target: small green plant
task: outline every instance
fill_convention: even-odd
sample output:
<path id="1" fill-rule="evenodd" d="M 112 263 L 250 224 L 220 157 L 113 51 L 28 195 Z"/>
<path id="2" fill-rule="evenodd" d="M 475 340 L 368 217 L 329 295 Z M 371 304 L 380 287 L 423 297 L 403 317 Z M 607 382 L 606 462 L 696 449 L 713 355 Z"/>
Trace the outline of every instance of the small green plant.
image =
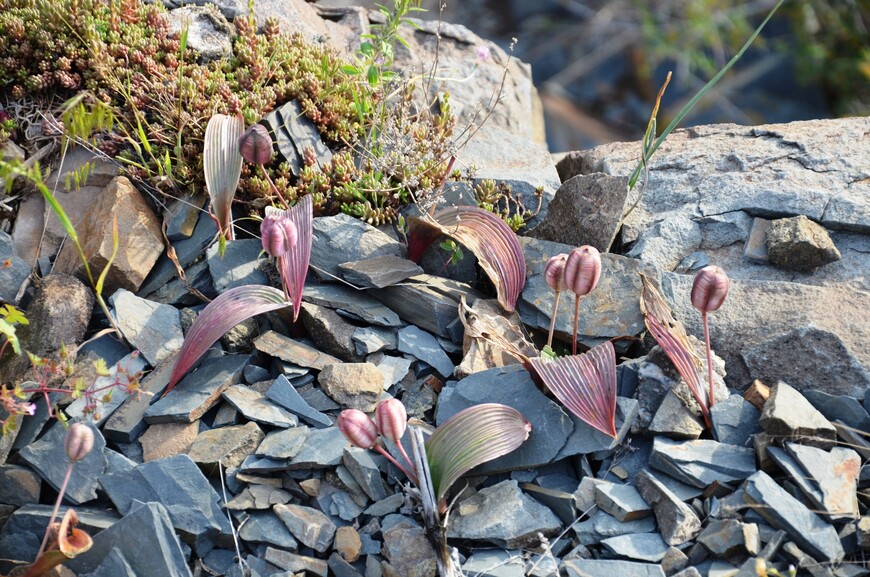
<path id="1" fill-rule="evenodd" d="M 29 324 L 29 322 L 22 312 L 11 304 L 5 304 L 0 307 L 0 335 L 3 339 L 0 345 L 0 359 L 2 359 L 7 347 L 11 345 L 12 349 L 15 354 L 21 354 L 20 342 L 16 334 L 16 327 Z M 0 268 L 5 264 L 0 263 Z"/>

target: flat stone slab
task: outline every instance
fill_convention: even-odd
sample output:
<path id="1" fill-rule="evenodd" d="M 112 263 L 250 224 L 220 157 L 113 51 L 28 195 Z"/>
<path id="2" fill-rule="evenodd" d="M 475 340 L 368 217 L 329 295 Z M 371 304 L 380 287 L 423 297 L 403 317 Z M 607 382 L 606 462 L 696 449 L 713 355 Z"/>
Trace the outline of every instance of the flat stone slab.
<path id="1" fill-rule="evenodd" d="M 395 255 L 385 255 L 377 257 L 338 264 L 338 273 L 346 281 L 363 288 L 382 288 L 399 283 L 415 275 L 423 273 L 423 269 L 412 261 Z"/>
<path id="2" fill-rule="evenodd" d="M 635 478 L 635 482 L 640 493 L 644 500 L 652 506 L 658 525 L 660 533 L 668 544 L 672 546 L 680 545 L 694 538 L 701 531 L 701 522 L 694 510 L 680 499 L 663 480 L 648 470 L 642 470 Z"/>
<path id="3" fill-rule="evenodd" d="M 145 420 L 149 423 L 180 422 L 192 422 L 200 418 L 220 400 L 222 393 L 231 386 L 241 381 L 243 370 L 250 360 L 250 355 L 227 355 L 211 360 L 207 360 L 197 369 L 183 378 L 171 391 L 145 410 Z"/>
<path id="4" fill-rule="evenodd" d="M 339 464 L 345 449 L 349 443 L 337 426 L 323 429 L 311 429 L 302 448 L 290 462 L 289 469 L 312 469 L 333 467 Z"/>
<path id="5" fill-rule="evenodd" d="M 265 543 L 282 549 L 297 550 L 298 543 L 287 527 L 273 511 L 257 511 L 251 513 L 238 527 L 239 539 L 251 543 Z"/>
<path id="6" fill-rule="evenodd" d="M 761 426 L 767 434 L 775 438 L 783 438 L 797 440 L 823 448 L 830 448 L 836 439 L 836 430 L 826 418 L 810 404 L 802 394 L 788 384 L 780 381 L 775 384 L 771 390 L 770 396 L 765 403 L 760 419 Z"/>
<path id="7" fill-rule="evenodd" d="M 309 428 L 304 426 L 275 431 L 268 433 L 256 449 L 255 454 L 259 456 L 266 457 L 272 459 L 290 459 L 296 456 L 302 448 L 306 441 L 309 433 Z"/>
<path id="8" fill-rule="evenodd" d="M 602 540 L 601 545 L 612 554 L 617 557 L 652 563 L 658 563 L 662 561 L 669 547 L 658 533 L 640 533 L 638 534 L 627 534 Z"/>
<path id="9" fill-rule="evenodd" d="M 103 432 L 106 438 L 115 442 L 126 443 L 132 442 L 140 436 L 147 426 L 144 419 L 145 413 L 153 400 L 161 395 L 168 384 L 173 369 L 175 364 L 174 359 L 170 360 L 159 365 L 142 379 L 139 386 L 140 394 L 128 397 L 103 425 Z"/>
<path id="10" fill-rule="evenodd" d="M 567 572 L 568 577 L 615 577 L 619 576 L 644 577 L 665 577 L 665 573 L 659 565 L 629 561 L 611 560 L 573 559 L 564 562 L 564 568 Z"/>
<path id="11" fill-rule="evenodd" d="M 181 326 L 179 311 L 175 307 L 143 299 L 124 289 L 119 289 L 109 298 L 115 322 L 128 342 L 140 351 L 144 358 L 153 366 L 168 359 L 181 349 L 184 338 Z"/>
<path id="12" fill-rule="evenodd" d="M 307 302 L 333 309 L 339 314 L 374 325 L 388 327 L 397 327 L 403 324 L 398 315 L 379 301 L 365 292 L 342 285 L 334 285 L 322 284 L 306 286 L 303 293 L 303 299 Z"/>
<path id="13" fill-rule="evenodd" d="M 220 467 L 231 468 L 239 466 L 247 456 L 253 453 L 265 436 L 255 422 L 249 422 L 244 425 L 230 426 L 203 431 L 196 437 L 188 453 L 189 457 L 211 476 L 219 475 Z"/>
<path id="14" fill-rule="evenodd" d="M 244 385 L 234 385 L 223 392 L 222 396 L 246 418 L 250 420 L 281 428 L 295 427 L 298 423 L 297 418 L 292 414 L 263 395 Z"/>
<path id="15" fill-rule="evenodd" d="M 740 395 L 731 395 L 728 399 L 715 403 L 711 410 L 711 419 L 714 436 L 719 442 L 743 446 L 748 446 L 752 436 L 761 430 L 759 423 L 760 412 Z"/>
<path id="16" fill-rule="evenodd" d="M 652 509 L 633 485 L 622 485 L 615 483 L 598 483 L 594 487 L 596 504 L 603 510 L 621 521 L 629 521 L 642 518 L 652 514 Z"/>
<path id="17" fill-rule="evenodd" d="M 398 333 L 398 350 L 403 353 L 409 354 L 431 366 L 443 377 L 448 377 L 452 376 L 455 366 L 434 336 L 415 326 L 411 325 L 400 329 Z"/>
<path id="18" fill-rule="evenodd" d="M 405 249 L 403 245 L 376 228 L 356 218 L 343 214 L 334 216 L 314 219 L 313 226 L 313 241 L 311 255 L 311 264 L 318 276 L 339 275 L 338 264 L 385 255 L 404 256 Z"/>
<path id="19" fill-rule="evenodd" d="M 322 428 L 331 426 L 332 422 L 330 418 L 311 406 L 300 394 L 293 385 L 289 382 L 285 376 L 279 375 L 270 387 L 266 390 L 266 398 L 286 409 L 292 413 L 298 416 L 315 427 Z"/>
<path id="20" fill-rule="evenodd" d="M 268 331 L 254 340 L 254 346 L 257 350 L 274 357 L 296 365 L 320 371 L 328 364 L 341 363 L 340 359 L 325 353 L 273 331 Z"/>
<path id="21" fill-rule="evenodd" d="M 653 449 L 650 461 L 651 466 L 687 484 L 701 488 L 705 488 L 714 483 L 727 483 L 745 479 L 756 471 L 755 454 L 753 449 L 720 443 L 710 440 L 701 440 L 678 442 L 662 437 L 655 437 L 653 445 Z"/>
<path id="22" fill-rule="evenodd" d="M 227 242 L 224 254 L 220 256 L 218 243 L 213 244 L 206 252 L 206 257 L 215 290 L 220 294 L 232 288 L 247 285 L 266 285 L 270 282 L 266 271 L 267 263 L 266 259 L 258 257 L 262 250 L 262 242 L 257 239 L 243 239 Z"/>
<path id="23" fill-rule="evenodd" d="M 322 512 L 314 508 L 291 504 L 283 505 L 278 504 L 273 507 L 274 512 L 296 538 L 305 545 L 321 553 L 325 551 L 332 543 L 336 531 L 336 527 L 329 517 Z"/>

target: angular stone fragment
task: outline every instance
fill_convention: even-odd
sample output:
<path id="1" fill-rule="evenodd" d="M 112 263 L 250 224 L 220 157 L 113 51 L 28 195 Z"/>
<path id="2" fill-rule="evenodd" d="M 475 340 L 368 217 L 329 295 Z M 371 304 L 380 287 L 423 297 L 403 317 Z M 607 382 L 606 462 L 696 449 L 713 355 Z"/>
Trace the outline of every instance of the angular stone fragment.
<path id="1" fill-rule="evenodd" d="M 233 385 L 221 395 L 247 419 L 276 427 L 285 428 L 295 427 L 298 423 L 296 417 L 283 408 L 273 403 L 265 396 L 244 385 Z"/>
<path id="2" fill-rule="evenodd" d="M 152 461 L 181 454 L 186 454 L 190 449 L 199 432 L 199 422 L 190 423 L 165 423 L 151 425 L 139 439 L 142 446 L 144 461 Z"/>
<path id="3" fill-rule="evenodd" d="M 213 241 L 217 232 L 216 224 L 207 211 L 201 211 L 193 235 L 189 238 L 172 242 L 178 264 L 183 267 L 189 267 Z M 158 260 L 145 280 L 140 287 L 139 294 L 149 296 L 173 279 L 177 277 L 178 273 L 175 263 L 165 253 Z"/>
<path id="4" fill-rule="evenodd" d="M 564 562 L 564 567 L 567 572 L 568 577 L 614 577 L 618 576 L 645 577 L 665 577 L 664 572 L 659 565 L 629 561 L 611 560 L 574 559 Z"/>
<path id="5" fill-rule="evenodd" d="M 385 255 L 356 261 L 346 262 L 338 265 L 339 275 L 346 281 L 361 288 L 382 288 L 396 284 L 424 271 L 414 262 L 396 255 Z"/>
<path id="6" fill-rule="evenodd" d="M 767 434 L 777 438 L 790 439 L 823 448 L 830 448 L 836 438 L 836 430 L 826 418 L 818 411 L 796 390 L 787 384 L 780 381 L 775 384 L 771 391 L 771 395 L 765 404 L 760 420 L 761 426 Z"/>
<path id="7" fill-rule="evenodd" d="M 254 484 L 244 488 L 236 497 L 226 503 L 226 508 L 230 510 L 247 511 L 255 511 L 271 509 L 275 505 L 289 503 L 292 499 L 292 495 L 288 492 L 270 485 L 258 484 Z"/>
<path id="8" fill-rule="evenodd" d="M 273 459 L 291 459 L 300 451 L 308 436 L 309 432 L 308 427 L 302 426 L 268 433 L 255 451 L 257 455 Z"/>
<path id="9" fill-rule="evenodd" d="M 283 549 L 294 550 L 298 547 L 298 543 L 287 527 L 277 516 L 274 512 L 270 511 L 258 511 L 250 513 L 249 517 L 238 525 L 238 534 L 240 539 L 250 543 L 265 543 Z"/>
<path id="10" fill-rule="evenodd" d="M 841 253 L 834 244 L 825 228 L 812 221 L 802 214 L 795 217 L 773 220 L 767 232 L 768 257 L 771 263 L 781 268 L 803 272 L 810 272 L 819 267 L 841 259 Z"/>
<path id="11" fill-rule="evenodd" d="M 366 413 L 374 410 L 383 393 L 383 375 L 372 363 L 342 363 L 328 365 L 321 371 L 318 377 L 318 381 L 323 391 L 343 407 L 359 409 Z"/>
<path id="12" fill-rule="evenodd" d="M 425 530 L 409 518 L 396 515 L 392 515 L 386 519 L 398 517 L 399 521 L 384 527 L 383 532 L 384 541 L 383 546 L 383 554 L 389 561 L 394 574 L 409 577 L 436 577 L 436 554 L 426 535 Z"/>
<path id="13" fill-rule="evenodd" d="M 397 346 L 397 338 L 395 329 L 389 329 L 378 327 L 360 327 L 355 330 L 352 337 L 356 350 L 357 354 L 362 355 L 368 355 L 385 350 L 395 350 Z"/>
<path id="14" fill-rule="evenodd" d="M 143 197 L 126 177 L 121 176 L 115 178 L 97 198 L 77 230 L 82 248 L 92 273 L 96 276 L 112 261 L 105 281 L 105 293 L 109 294 L 120 288 L 134 292 L 138 290 L 163 251 L 163 242 L 160 224 Z M 55 265 L 57 272 L 83 277 L 84 267 L 74 243 L 67 242 L 58 255 Z M 116 219 L 119 233 L 119 247 L 112 260 L 113 250 L 113 227 Z"/>
<path id="15" fill-rule="evenodd" d="M 359 557 L 362 544 L 359 534 L 356 529 L 350 526 L 338 527 L 335 536 L 334 548 L 341 556 L 346 561 L 352 563 L 356 561 Z"/>
<path id="16" fill-rule="evenodd" d="M 140 394 L 128 397 L 106 422 L 103 427 L 103 432 L 107 439 L 121 443 L 130 443 L 137 439 L 147 426 L 144 419 L 146 411 L 155 397 L 159 397 L 168 384 L 173 369 L 175 364 L 174 359 L 170 359 L 155 368 L 140 381 Z"/>
<path id="17" fill-rule="evenodd" d="M 266 354 L 291 363 L 316 370 L 322 370 L 327 364 L 340 363 L 340 359 L 325 353 L 273 331 L 268 331 L 253 341 L 256 349 Z"/>
<path id="18" fill-rule="evenodd" d="M 716 403 L 711 409 L 712 428 L 715 437 L 719 442 L 741 446 L 747 446 L 752 436 L 760 430 L 759 421 L 760 413 L 751 403 L 739 395 L 731 395 L 727 400 Z"/>
<path id="19" fill-rule="evenodd" d="M 320 428 L 331 426 L 332 422 L 327 416 L 309 405 L 302 397 L 284 375 L 280 375 L 266 391 L 266 397 L 270 400 L 300 417 L 314 426 Z"/>
<path id="20" fill-rule="evenodd" d="M 432 335 L 412 325 L 398 331 L 398 351 L 409 354 L 433 367 L 442 377 L 449 377 L 453 375 L 454 365 L 443 349 Z"/>
<path id="21" fill-rule="evenodd" d="M 331 275 L 339 275 L 338 265 L 347 262 L 361 260 L 385 255 L 404 256 L 404 249 L 403 245 L 372 226 L 348 215 L 340 214 L 335 216 L 315 219 L 313 232 L 314 236 L 311 255 L 311 263 L 315 271 L 322 271 Z"/>
<path id="22" fill-rule="evenodd" d="M 551 488 L 543 487 L 529 483 L 520 485 L 524 492 L 528 494 L 538 501 L 545 505 L 559 517 L 563 524 L 570 525 L 577 517 L 577 510 L 573 493 Z"/>
<path id="23" fill-rule="evenodd" d="M 687 484 L 701 488 L 705 488 L 714 483 L 727 483 L 747 478 L 756 471 L 754 451 L 752 449 L 725 444 L 710 440 L 702 440 L 677 442 L 661 437 L 655 437 L 650 462 L 651 466 Z"/>
<path id="24" fill-rule="evenodd" d="M 648 432 L 654 435 L 661 434 L 674 439 L 697 439 L 704 430 L 704 426 L 699 417 L 695 415 L 687 408 L 685 403 L 670 389 L 660 405 L 648 427 Z"/>
<path id="25" fill-rule="evenodd" d="M 107 420 L 124 402 L 129 395 L 125 390 L 147 366 L 145 359 L 137 351 L 127 355 L 116 363 L 108 366 L 108 374 L 94 378 L 91 385 L 94 390 L 111 390 L 111 395 L 107 400 L 103 395 L 98 395 L 91 400 L 93 411 L 86 416 L 85 412 L 89 401 L 85 397 L 81 397 L 68 406 L 65 411 L 69 418 L 85 418 L 94 424 L 98 426 Z"/>
<path id="26" fill-rule="evenodd" d="M 733 519 L 711 521 L 698 537 L 698 542 L 702 544 L 715 556 L 722 558 L 729 558 L 736 555 L 758 555 L 760 547 L 760 539 L 758 527 L 755 523 L 743 523 Z"/>
<path id="27" fill-rule="evenodd" d="M 569 417 L 575 426 L 573 431 L 555 458 L 556 460 L 570 456 L 581 454 L 592 454 L 599 459 L 610 453 L 623 443 L 638 415 L 639 406 L 638 401 L 632 398 L 617 397 L 617 403 L 615 420 L 618 437 L 614 438 L 599 431 L 576 416 L 570 413 Z"/>
<path id="28" fill-rule="evenodd" d="M 302 448 L 291 461 L 289 465 L 290 470 L 301 469 L 311 469 L 331 467 L 339 464 L 345 449 L 350 444 L 336 426 L 324 429 L 311 429 Z"/>
<path id="29" fill-rule="evenodd" d="M 341 315 L 376 326 L 393 327 L 401 326 L 402 323 L 397 314 L 382 304 L 378 300 L 364 292 L 342 285 L 321 284 L 305 286 L 303 297 L 305 301 L 316 305 L 333 309 Z"/>
<path id="30" fill-rule="evenodd" d="M 24 259 L 19 257 L 13 244 L 12 237 L 7 233 L 0 231 L 0 263 L 4 263 L 0 270 L 0 299 L 6 302 L 17 304 L 21 288 L 30 276 L 31 268 Z"/>
<path id="31" fill-rule="evenodd" d="M 383 479 L 379 469 L 372 455 L 369 451 L 356 447 L 349 447 L 345 449 L 342 459 L 342 462 L 365 493 L 374 501 L 381 501 L 387 497 Z"/>
<path id="32" fill-rule="evenodd" d="M 180 349 L 184 339 L 178 310 L 174 307 L 139 298 L 129 291 L 120 289 L 108 299 L 114 308 L 113 314 L 115 322 L 128 342 L 139 351 L 151 365 L 155 366 L 171 357 Z"/>
<path id="33" fill-rule="evenodd" d="M 627 534 L 602 540 L 601 544 L 612 554 L 617 557 L 653 563 L 660 563 L 668 550 L 668 546 L 664 541 L 661 536 L 655 533 L 641 533 L 639 534 Z"/>
<path id="34" fill-rule="evenodd" d="M 252 454 L 263 439 L 264 435 L 261 429 L 254 422 L 250 422 L 245 425 L 225 427 L 204 431 L 198 435 L 188 453 L 189 457 L 210 475 L 216 475 L 219 471 L 218 463 L 225 468 L 238 467 L 248 455 Z"/>
<path id="35" fill-rule="evenodd" d="M 775 528 L 785 530 L 794 541 L 817 559 L 837 563 L 844 557 L 844 551 L 834 526 L 829 525 L 778 485 L 764 471 L 759 471 L 746 480 L 742 486 L 748 504 Z"/>
<path id="36" fill-rule="evenodd" d="M 273 507 L 274 512 L 297 539 L 305 545 L 321 553 L 327 550 L 332 543 L 336 532 L 336 527 L 327 515 L 314 508 L 291 504 L 278 504 Z"/>
<path id="37" fill-rule="evenodd" d="M 635 478 L 635 482 L 641 495 L 653 508 L 660 532 L 667 543 L 673 546 L 680 545 L 694 538 L 701 529 L 701 522 L 694 510 L 679 499 L 658 477 L 648 470 L 643 470 Z"/>
<path id="38" fill-rule="evenodd" d="M 225 246 L 225 252 L 221 256 L 219 243 L 214 244 L 206 251 L 206 257 L 215 290 L 220 294 L 232 288 L 247 285 L 266 285 L 269 281 L 268 275 L 266 271 L 267 261 L 258 257 L 262 249 L 262 243 L 257 239 L 242 239 L 228 242 Z"/>
<path id="39" fill-rule="evenodd" d="M 650 507 L 635 487 L 631 485 L 622 485 L 614 483 L 600 483 L 595 486 L 595 497 L 596 503 L 601 509 L 622 521 L 629 521 L 646 517 L 652 513 Z"/>
<path id="40" fill-rule="evenodd" d="M 41 479 L 34 471 L 28 468 L 14 465 L 0 465 L 0 503 L 10 505 L 23 506 L 29 503 L 35 503 L 39 501 L 41 485 Z"/>
<path id="41" fill-rule="evenodd" d="M 833 395 L 820 390 L 809 389 L 802 392 L 803 396 L 829 421 L 839 420 L 849 426 L 864 432 L 870 432 L 870 415 L 865 408 L 855 397 L 844 395 Z M 870 397 L 865 394 L 865 401 Z"/>
<path id="42" fill-rule="evenodd" d="M 477 577 L 525 577 L 525 565 L 522 558 L 510 551 L 492 550 L 474 551 L 474 553 L 462 564 L 462 570 L 465 575 L 473 575 Z"/>
<path id="43" fill-rule="evenodd" d="M 447 536 L 455 538 L 483 540 L 505 548 L 529 547 L 539 542 L 538 534 L 551 535 L 560 529 L 562 523 L 550 510 L 526 495 L 520 490 L 516 481 L 508 480 L 484 489 L 467 499 L 460 501 L 450 518 Z"/>
<path id="44" fill-rule="evenodd" d="M 192 422 L 197 420 L 219 401 L 223 392 L 232 385 L 241 382 L 242 372 L 250 359 L 250 355 L 227 355 L 213 359 L 207 359 L 193 372 L 188 374 L 168 393 L 145 410 L 145 420 L 149 423 L 182 422 Z"/>
<path id="45" fill-rule="evenodd" d="M 767 242 L 767 234 L 770 227 L 771 221 L 756 216 L 753 220 L 749 235 L 745 242 L 744 251 L 744 256 L 751 261 L 760 264 L 765 264 L 769 262 Z"/>
<path id="46" fill-rule="evenodd" d="M 94 298 L 91 290 L 77 279 L 68 275 L 52 274 L 42 279 L 33 301 L 26 312 L 29 324 L 21 326 L 16 331 L 23 349 L 40 356 L 47 356 L 52 352 L 60 350 L 62 344 L 70 345 L 81 342 L 93 310 Z M 9 378 L 5 365 L 3 371 L 5 380 Z M 24 363 L 28 372 L 31 367 L 25 358 Z"/>
<path id="47" fill-rule="evenodd" d="M 267 562 L 286 570 L 289 574 L 294 575 L 300 572 L 309 572 L 319 577 L 327 577 L 328 571 L 328 564 L 324 560 L 293 553 L 284 550 L 271 547 L 266 547 L 265 559 Z"/>
<path id="48" fill-rule="evenodd" d="M 353 333 L 357 327 L 331 309 L 306 302 L 302 302 L 300 317 L 309 335 L 316 345 L 318 349 L 335 356 L 344 361 L 356 361 L 361 360 L 357 354 L 352 338 Z"/>

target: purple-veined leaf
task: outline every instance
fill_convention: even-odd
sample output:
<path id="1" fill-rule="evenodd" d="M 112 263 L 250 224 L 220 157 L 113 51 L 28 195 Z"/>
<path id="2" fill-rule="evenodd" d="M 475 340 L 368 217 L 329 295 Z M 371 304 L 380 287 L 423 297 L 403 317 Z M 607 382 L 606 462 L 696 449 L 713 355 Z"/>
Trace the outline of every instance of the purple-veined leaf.
<path id="1" fill-rule="evenodd" d="M 298 317 L 302 301 L 302 295 L 309 265 L 313 236 L 313 203 L 311 195 L 307 195 L 283 213 L 296 225 L 297 241 L 289 253 L 280 259 L 279 271 L 288 291 L 288 295 L 292 303 L 294 322 Z"/>
<path id="2" fill-rule="evenodd" d="M 703 417 L 708 428 L 710 425 L 708 396 L 699 371 L 700 361 L 682 324 L 674 318 L 671 310 L 652 282 L 645 275 L 641 274 L 643 287 L 640 303 L 640 307 L 645 319 L 645 325 L 671 361 L 688 386 L 700 408 Z"/>
<path id="3" fill-rule="evenodd" d="M 456 480 L 476 466 L 504 455 L 516 449 L 527 439 L 532 425 L 515 409 L 501 404 L 489 403 L 466 408 L 450 418 L 436 429 L 425 443 L 428 464 L 437 502 L 441 500 Z"/>
<path id="4" fill-rule="evenodd" d="M 496 287 L 498 301 L 506 311 L 514 311 L 518 297 L 524 286 L 526 274 L 525 257 L 516 235 L 499 216 L 478 207 L 460 206 L 447 208 L 434 213 L 432 222 L 416 218 L 409 219 L 411 230 L 411 240 L 410 253 L 411 260 L 419 259 L 423 252 L 437 237 L 435 230 L 458 241 L 467 248 L 477 257 L 481 267 Z"/>
<path id="5" fill-rule="evenodd" d="M 245 285 L 228 290 L 217 297 L 202 310 L 190 328 L 179 352 L 166 391 L 169 392 L 210 346 L 236 325 L 259 314 L 282 308 L 288 305 L 283 292 L 272 287 L 257 285 Z"/>
<path id="6" fill-rule="evenodd" d="M 245 129 L 243 119 L 239 116 L 229 116 L 221 114 L 214 114 L 207 124 L 204 138 L 203 165 L 206 186 L 211 202 L 212 209 L 218 221 L 222 236 L 230 240 L 234 238 L 231 221 L 231 205 L 239 182 L 243 159 L 238 148 L 238 142 Z"/>
<path id="7" fill-rule="evenodd" d="M 530 362 L 547 387 L 562 404 L 573 414 L 594 428 L 616 439 L 617 433 L 615 423 L 617 392 L 615 351 L 609 340 L 583 354 L 561 357 L 551 360 L 547 360 L 539 357 L 530 359 Z"/>

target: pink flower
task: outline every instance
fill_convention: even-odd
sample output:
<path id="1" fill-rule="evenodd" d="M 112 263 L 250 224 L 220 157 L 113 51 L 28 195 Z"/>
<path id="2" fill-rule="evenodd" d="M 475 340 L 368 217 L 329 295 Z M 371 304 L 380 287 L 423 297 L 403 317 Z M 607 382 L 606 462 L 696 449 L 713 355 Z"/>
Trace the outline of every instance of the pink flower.
<path id="1" fill-rule="evenodd" d="M 486 63 L 490 61 L 492 57 L 490 48 L 486 44 L 477 45 L 476 52 L 477 59 L 479 63 Z"/>
<path id="2" fill-rule="evenodd" d="M 22 406 L 23 411 L 27 413 L 28 415 L 33 416 L 36 412 L 37 408 L 35 404 L 31 403 L 27 403 Z"/>

